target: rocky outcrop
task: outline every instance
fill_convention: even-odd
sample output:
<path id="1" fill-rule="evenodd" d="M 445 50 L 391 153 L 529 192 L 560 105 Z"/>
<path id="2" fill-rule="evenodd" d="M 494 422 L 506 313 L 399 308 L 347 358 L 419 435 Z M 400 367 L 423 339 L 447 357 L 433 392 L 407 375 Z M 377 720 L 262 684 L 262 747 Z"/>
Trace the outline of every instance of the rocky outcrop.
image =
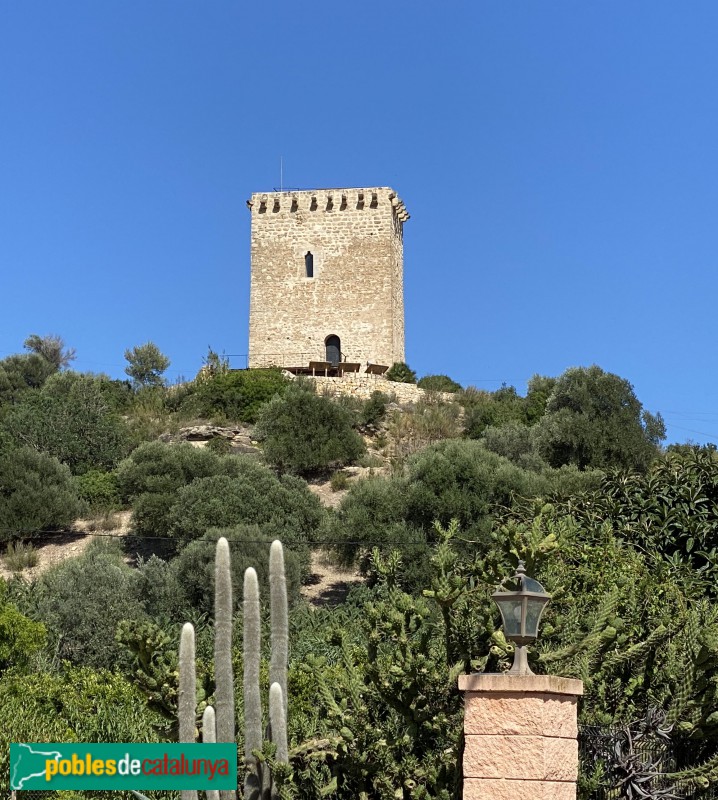
<path id="1" fill-rule="evenodd" d="M 161 441 L 172 442 L 189 442 L 193 444 L 201 445 L 215 438 L 220 438 L 228 441 L 234 452 L 253 454 L 259 453 L 259 449 L 251 436 L 250 428 L 244 427 L 225 427 L 209 424 L 199 424 L 182 428 L 175 434 L 165 434 L 160 437 Z"/>

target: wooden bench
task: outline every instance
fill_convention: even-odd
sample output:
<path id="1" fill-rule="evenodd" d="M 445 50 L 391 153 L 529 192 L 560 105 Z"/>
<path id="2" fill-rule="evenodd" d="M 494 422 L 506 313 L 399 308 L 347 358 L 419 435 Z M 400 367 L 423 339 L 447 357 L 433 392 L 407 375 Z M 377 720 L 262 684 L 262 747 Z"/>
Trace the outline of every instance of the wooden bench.
<path id="1" fill-rule="evenodd" d="M 315 376 L 317 371 L 324 372 L 325 378 L 329 370 L 333 368 L 332 362 L 322 361 L 309 361 L 309 367 L 313 376 Z"/>
<path id="2" fill-rule="evenodd" d="M 389 367 L 384 365 L 375 364 L 367 363 L 365 374 L 382 375 L 388 371 Z"/>

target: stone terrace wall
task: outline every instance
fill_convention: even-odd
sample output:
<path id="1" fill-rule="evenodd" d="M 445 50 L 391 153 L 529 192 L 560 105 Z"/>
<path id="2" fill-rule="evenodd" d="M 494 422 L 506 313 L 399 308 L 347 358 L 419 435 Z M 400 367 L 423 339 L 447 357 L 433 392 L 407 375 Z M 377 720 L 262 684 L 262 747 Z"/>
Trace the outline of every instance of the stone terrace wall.
<path id="1" fill-rule="evenodd" d="M 369 398 L 374 391 L 380 391 L 388 395 L 395 395 L 399 404 L 403 405 L 415 403 L 427 395 L 427 391 L 413 384 L 402 383 L 390 381 L 382 376 L 353 373 L 349 373 L 340 378 L 326 377 L 314 377 L 318 392 L 326 392 L 333 395 L 349 395 L 364 400 Z M 431 395 L 445 401 L 455 400 L 455 395 L 451 393 L 439 392 L 432 392 Z"/>

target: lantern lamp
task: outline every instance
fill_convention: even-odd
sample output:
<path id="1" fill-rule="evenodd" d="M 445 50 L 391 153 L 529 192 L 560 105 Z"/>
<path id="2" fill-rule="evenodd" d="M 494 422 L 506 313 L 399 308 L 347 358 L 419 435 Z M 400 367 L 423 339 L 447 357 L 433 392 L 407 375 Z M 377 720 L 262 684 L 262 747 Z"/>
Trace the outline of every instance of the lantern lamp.
<path id="1" fill-rule="evenodd" d="M 508 674 L 521 675 L 529 675 L 533 673 L 528 664 L 527 653 L 527 645 L 536 639 L 541 615 L 550 598 L 540 583 L 526 575 L 524 561 L 519 561 L 516 573 L 513 578 L 519 588 L 514 591 L 502 591 L 503 583 L 491 597 L 498 605 L 503 621 L 505 638 L 516 644 L 514 662 Z"/>

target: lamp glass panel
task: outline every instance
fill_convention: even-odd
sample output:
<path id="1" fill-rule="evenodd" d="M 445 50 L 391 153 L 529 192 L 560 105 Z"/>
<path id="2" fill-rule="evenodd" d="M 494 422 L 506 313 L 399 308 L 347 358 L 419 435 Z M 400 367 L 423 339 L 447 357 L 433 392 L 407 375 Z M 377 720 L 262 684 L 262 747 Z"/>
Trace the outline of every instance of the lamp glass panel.
<path id="1" fill-rule="evenodd" d="M 521 636 L 521 623 L 522 601 L 522 597 L 502 599 L 497 601 L 503 617 L 505 632 L 507 636 Z"/>
<path id="2" fill-rule="evenodd" d="M 522 577 L 522 587 L 524 591 L 542 593 L 544 592 L 544 588 L 539 582 L 534 579 L 527 576 Z"/>
<path id="3" fill-rule="evenodd" d="M 539 623 L 542 612 L 546 602 L 544 599 L 534 598 L 529 597 L 527 600 L 527 610 L 525 626 L 525 634 L 528 636 L 537 636 Z"/>

